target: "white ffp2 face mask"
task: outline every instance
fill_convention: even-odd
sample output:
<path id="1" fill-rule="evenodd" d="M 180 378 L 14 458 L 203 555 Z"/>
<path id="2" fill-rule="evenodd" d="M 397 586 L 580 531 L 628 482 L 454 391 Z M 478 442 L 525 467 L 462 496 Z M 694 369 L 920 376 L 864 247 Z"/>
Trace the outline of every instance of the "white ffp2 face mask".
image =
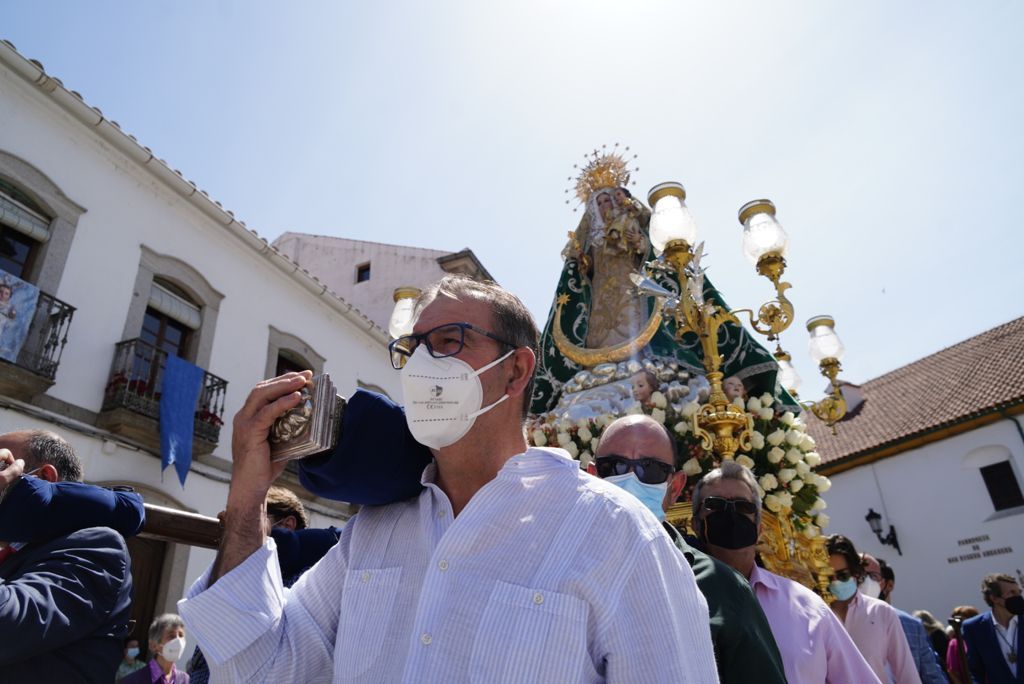
<path id="1" fill-rule="evenodd" d="M 880 598 L 881 592 L 881 585 L 871 577 L 865 577 L 859 588 L 860 593 L 861 593 L 872 598 Z"/>
<path id="2" fill-rule="evenodd" d="M 164 644 L 161 650 L 162 657 L 169 662 L 174 663 L 180 660 L 184 652 L 186 643 L 184 637 L 179 637 L 170 640 Z"/>
<path id="3" fill-rule="evenodd" d="M 514 354 L 514 349 L 490 363 L 476 370 L 463 361 L 454 357 L 434 358 L 424 345 L 420 345 L 402 369 L 401 379 L 407 424 L 416 440 L 427 447 L 438 449 L 451 445 L 467 434 L 478 417 L 509 398 L 507 393 L 491 405 L 482 408 L 483 390 L 479 376 Z"/>

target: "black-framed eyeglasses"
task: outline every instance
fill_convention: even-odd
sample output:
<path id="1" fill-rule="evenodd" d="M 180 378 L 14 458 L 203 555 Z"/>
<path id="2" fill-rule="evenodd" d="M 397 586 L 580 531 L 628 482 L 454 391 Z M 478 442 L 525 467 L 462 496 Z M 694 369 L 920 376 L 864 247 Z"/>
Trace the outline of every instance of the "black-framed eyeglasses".
<path id="1" fill-rule="evenodd" d="M 599 457 L 595 459 L 595 466 L 599 477 L 604 478 L 626 474 L 632 471 L 640 482 L 647 484 L 660 484 L 666 482 L 675 471 L 673 466 L 659 460 L 648 457 L 636 459 L 630 459 L 623 456 L 613 454 Z"/>
<path id="2" fill-rule="evenodd" d="M 422 333 L 402 336 L 392 341 L 388 346 L 391 362 L 394 369 L 401 369 L 412 355 L 421 343 L 425 344 L 429 353 L 435 358 L 443 358 L 453 356 L 462 351 L 465 340 L 465 331 L 470 330 L 487 337 L 513 349 L 518 346 L 506 341 L 487 331 L 466 322 L 457 322 L 442 325 Z"/>
<path id="3" fill-rule="evenodd" d="M 758 508 L 757 504 L 746 499 L 739 498 L 731 499 L 715 496 L 707 496 L 703 502 L 702 507 L 712 512 L 720 512 L 731 508 L 739 513 L 749 515 L 756 515 Z"/>

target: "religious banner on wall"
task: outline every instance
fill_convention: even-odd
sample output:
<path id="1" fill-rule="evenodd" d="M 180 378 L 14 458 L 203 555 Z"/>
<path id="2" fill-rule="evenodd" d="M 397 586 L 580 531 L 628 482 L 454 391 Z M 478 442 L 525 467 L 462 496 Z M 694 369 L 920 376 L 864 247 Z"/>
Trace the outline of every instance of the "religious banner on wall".
<path id="1" fill-rule="evenodd" d="M 0 358 L 12 362 L 16 361 L 28 335 L 38 301 L 39 291 L 37 287 L 0 269 Z"/>

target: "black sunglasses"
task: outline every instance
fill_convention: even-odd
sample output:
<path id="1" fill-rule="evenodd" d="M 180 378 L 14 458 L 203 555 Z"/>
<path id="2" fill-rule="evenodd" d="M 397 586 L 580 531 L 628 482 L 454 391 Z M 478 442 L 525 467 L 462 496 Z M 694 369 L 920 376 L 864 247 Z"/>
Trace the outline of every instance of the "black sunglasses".
<path id="1" fill-rule="evenodd" d="M 631 459 L 618 455 L 608 455 L 595 458 L 595 466 L 599 477 L 604 478 L 626 474 L 632 471 L 643 484 L 660 484 L 666 482 L 675 471 L 674 467 L 656 459 L 647 457 L 636 459 Z"/>
<path id="2" fill-rule="evenodd" d="M 461 352 L 465 342 L 465 331 L 470 330 L 487 337 L 513 349 L 517 346 L 500 338 L 489 332 L 465 322 L 459 322 L 441 325 L 423 333 L 406 335 L 393 340 L 388 347 L 393 368 L 397 370 L 402 368 L 421 343 L 425 344 L 428 351 L 434 358 L 443 358 L 453 356 Z"/>
<path id="3" fill-rule="evenodd" d="M 719 512 L 724 511 L 730 508 L 741 514 L 756 515 L 758 508 L 757 504 L 745 499 L 728 499 L 716 496 L 707 496 L 703 502 L 702 507 L 712 512 Z"/>
<path id="4" fill-rule="evenodd" d="M 841 582 L 845 582 L 849 580 L 853 576 L 851 572 L 846 569 L 834 571 L 832 576 L 837 580 Z"/>

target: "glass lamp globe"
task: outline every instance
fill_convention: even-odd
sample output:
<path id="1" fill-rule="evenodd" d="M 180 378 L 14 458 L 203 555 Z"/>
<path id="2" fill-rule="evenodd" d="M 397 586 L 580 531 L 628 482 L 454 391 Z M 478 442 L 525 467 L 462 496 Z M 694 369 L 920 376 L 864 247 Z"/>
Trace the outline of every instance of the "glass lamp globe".
<path id="1" fill-rule="evenodd" d="M 791 356 L 787 353 L 783 352 L 782 354 L 777 354 L 776 357 L 779 368 L 777 376 L 777 381 L 783 388 L 792 393 L 798 393 L 799 389 L 802 384 L 802 380 L 797 371 L 791 362 Z"/>
<path id="2" fill-rule="evenodd" d="M 739 211 L 739 221 L 744 226 L 743 237 L 743 253 L 752 265 L 757 265 L 761 258 L 767 255 L 774 255 L 785 257 L 788 246 L 788 237 L 785 231 L 775 218 L 776 208 L 770 200 L 762 199 L 746 203 Z"/>
<path id="3" fill-rule="evenodd" d="M 683 240 L 691 247 L 695 244 L 697 236 L 697 228 L 695 220 L 685 203 L 686 193 L 682 185 L 675 182 L 666 182 L 654 186 L 648 194 L 648 202 L 652 209 L 652 215 L 649 228 L 649 234 L 652 246 L 657 254 L 661 254 L 667 243 L 673 240 Z"/>
<path id="4" fill-rule="evenodd" d="M 841 359 L 845 349 L 841 341 L 834 331 L 834 320 L 831 316 L 824 315 L 811 318 L 807 322 L 807 328 L 810 334 L 809 353 L 816 363 L 820 363 L 825 359 Z"/>
<path id="5" fill-rule="evenodd" d="M 394 339 L 411 333 L 414 322 L 414 310 L 416 299 L 420 294 L 420 289 L 413 287 L 401 287 L 394 291 L 395 306 L 389 321 L 389 334 Z"/>

